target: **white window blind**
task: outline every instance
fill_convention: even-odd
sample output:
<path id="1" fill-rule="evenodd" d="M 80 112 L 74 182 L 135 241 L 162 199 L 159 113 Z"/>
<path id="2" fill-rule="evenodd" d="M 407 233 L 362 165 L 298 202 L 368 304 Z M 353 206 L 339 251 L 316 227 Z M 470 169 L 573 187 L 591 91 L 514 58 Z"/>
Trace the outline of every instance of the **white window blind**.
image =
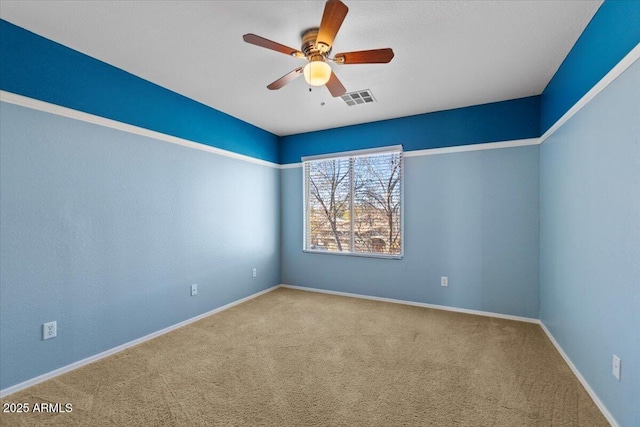
<path id="1" fill-rule="evenodd" d="M 383 148 L 309 158 L 303 158 L 304 170 L 304 250 L 308 251 L 399 258 L 403 255 L 402 212 L 402 146 Z"/>

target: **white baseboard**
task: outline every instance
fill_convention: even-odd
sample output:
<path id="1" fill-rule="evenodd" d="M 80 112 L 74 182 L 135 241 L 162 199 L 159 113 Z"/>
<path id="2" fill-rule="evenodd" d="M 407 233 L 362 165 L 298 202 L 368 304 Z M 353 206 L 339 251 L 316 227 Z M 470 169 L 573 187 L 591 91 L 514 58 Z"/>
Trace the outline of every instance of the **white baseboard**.
<path id="1" fill-rule="evenodd" d="M 608 410 L 604 404 L 597 395 L 566 353 L 564 351 L 560 345 L 555 339 L 544 323 L 540 321 L 540 325 L 543 330 L 574 374 L 578 379 L 603 415 L 612 427 L 619 427 L 619 425 L 613 416 Z"/>
<path id="2" fill-rule="evenodd" d="M 167 333 L 237 305 L 272 291 L 280 287 L 280 284 L 272 287 L 204 313 L 134 340 L 89 357 L 20 383 L 6 388 L 0 391 L 0 398 L 1 398 L 60 375 L 76 369 L 109 356 Z"/>
<path id="3" fill-rule="evenodd" d="M 281 287 L 305 291 L 315 292 L 335 295 L 351 297 L 371 300 L 394 303 L 421 307 L 477 315 L 531 323 L 540 324 L 539 319 L 517 316 L 491 312 L 460 308 L 424 303 L 402 300 L 379 297 L 357 294 L 314 288 L 286 285 L 282 284 Z"/>

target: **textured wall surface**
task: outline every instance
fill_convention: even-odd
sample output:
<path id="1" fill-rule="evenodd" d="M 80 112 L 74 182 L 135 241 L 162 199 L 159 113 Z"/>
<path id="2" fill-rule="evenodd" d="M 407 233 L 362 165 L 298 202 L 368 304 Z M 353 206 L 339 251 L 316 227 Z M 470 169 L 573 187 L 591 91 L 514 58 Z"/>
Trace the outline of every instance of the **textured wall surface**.
<path id="1" fill-rule="evenodd" d="M 0 322 L 0 388 L 4 388 L 114 347 L 267 288 L 279 284 L 279 170 L 272 168 L 134 135 L 1 102 L 0 127 Z M 55 319 L 58 323 L 58 338 L 41 341 L 41 324 Z M 198 283 L 199 295 L 189 297 L 189 284 Z M 258 268 L 258 277 L 251 277 L 251 268 Z"/>
<path id="2" fill-rule="evenodd" d="M 303 233 L 302 168 L 282 169 L 282 238 L 282 283 L 324 289 L 536 318 L 539 313 L 538 284 L 538 190 L 538 146 L 521 147 L 405 158 L 404 199 L 404 217 L 405 237 L 404 258 L 400 260 L 383 259 L 302 252 Z M 440 276 L 449 276 L 449 287 L 440 287 Z"/>
<path id="3" fill-rule="evenodd" d="M 541 145 L 541 319 L 622 427 L 640 425 L 640 243 L 640 63 L 637 62 Z M 622 379 L 618 382 L 612 375 L 612 353 L 622 358 Z"/>

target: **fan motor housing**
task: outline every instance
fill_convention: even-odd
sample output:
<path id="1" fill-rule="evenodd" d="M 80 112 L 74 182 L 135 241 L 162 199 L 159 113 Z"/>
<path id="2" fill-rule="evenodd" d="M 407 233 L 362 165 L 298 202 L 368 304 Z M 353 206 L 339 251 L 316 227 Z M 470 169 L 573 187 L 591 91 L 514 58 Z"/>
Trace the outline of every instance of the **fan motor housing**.
<path id="1" fill-rule="evenodd" d="M 309 60 L 310 58 L 320 56 L 325 57 L 329 55 L 330 49 L 324 53 L 316 48 L 316 41 L 319 29 L 316 27 L 305 30 L 301 35 L 302 41 L 301 50 Z"/>

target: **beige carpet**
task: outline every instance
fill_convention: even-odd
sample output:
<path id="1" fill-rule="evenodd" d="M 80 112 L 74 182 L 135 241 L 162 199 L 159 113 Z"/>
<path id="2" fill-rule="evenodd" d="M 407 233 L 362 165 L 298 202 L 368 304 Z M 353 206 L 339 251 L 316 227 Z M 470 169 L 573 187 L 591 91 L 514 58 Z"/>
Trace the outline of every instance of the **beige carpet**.
<path id="1" fill-rule="evenodd" d="M 607 426 L 606 421 L 538 325 L 471 315 L 286 289 L 279 289 L 120 353 L 4 398 L 2 402 L 73 403 L 72 413 L 0 414 L 1 425 L 118 426 L 522 426 Z"/>

